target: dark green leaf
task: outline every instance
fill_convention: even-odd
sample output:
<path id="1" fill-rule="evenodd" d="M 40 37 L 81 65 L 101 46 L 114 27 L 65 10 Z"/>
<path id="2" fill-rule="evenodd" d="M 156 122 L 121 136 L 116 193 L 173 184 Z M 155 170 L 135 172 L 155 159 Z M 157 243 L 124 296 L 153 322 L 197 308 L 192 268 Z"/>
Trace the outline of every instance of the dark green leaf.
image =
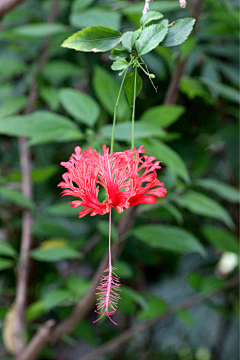
<path id="1" fill-rule="evenodd" d="M 136 122 L 135 125 L 134 133 L 135 139 L 145 138 L 152 137 L 160 137 L 164 135 L 164 131 L 162 129 L 150 124 L 148 125 L 141 123 Z M 115 139 L 118 140 L 122 141 L 131 142 L 132 135 L 131 134 L 132 123 L 130 122 L 126 122 L 122 123 L 116 124 L 115 129 Z M 112 130 L 112 125 L 106 125 L 102 127 L 101 126 L 100 133 L 103 135 L 108 138 L 111 138 Z"/>
<path id="2" fill-rule="evenodd" d="M 62 24 L 52 23 L 54 24 L 44 23 L 40 23 L 38 24 L 30 24 L 17 27 L 14 28 L 14 32 L 17 36 L 18 35 L 30 37 L 36 38 L 34 37 L 40 38 L 65 32 L 69 29 L 69 28 Z"/>
<path id="3" fill-rule="evenodd" d="M 6 199 L 7 200 L 12 202 L 21 207 L 26 208 L 33 210 L 35 206 L 33 202 L 25 197 L 21 192 L 17 190 L 4 187 L 0 187 L 0 196 Z"/>
<path id="4" fill-rule="evenodd" d="M 151 5 L 151 9 L 155 11 L 159 11 L 163 13 L 172 11 L 180 9 L 179 8 L 179 2 L 177 1 L 154 1 Z M 135 3 L 137 4 L 130 5 L 123 8 L 123 13 L 126 14 L 140 14 L 142 11 L 143 7 L 142 3 Z"/>
<path id="5" fill-rule="evenodd" d="M 46 310 L 46 305 L 44 301 L 45 300 L 39 300 L 29 305 L 26 311 L 25 317 L 27 321 L 31 321 L 35 320 L 41 316 Z"/>
<path id="6" fill-rule="evenodd" d="M 72 299 L 71 298 L 71 294 L 70 291 L 66 290 L 64 290 L 58 289 L 60 290 L 55 290 L 50 293 L 47 293 L 44 297 L 45 308 L 48 310 L 49 310 L 56 307 L 57 306 L 59 306 L 68 300 Z"/>
<path id="7" fill-rule="evenodd" d="M 111 69 L 115 71 L 118 71 L 123 70 L 127 68 L 129 64 L 124 58 L 119 58 L 121 59 L 117 59 L 111 66 Z"/>
<path id="8" fill-rule="evenodd" d="M 229 252 L 233 252 L 237 254 L 239 253 L 239 245 L 237 237 L 234 234 L 227 230 L 211 225 L 207 225 L 202 228 L 203 233 L 210 243 L 217 247 L 219 249 L 223 251 Z"/>
<path id="9" fill-rule="evenodd" d="M 107 24 L 111 30 L 119 30 L 120 28 L 121 15 L 118 12 L 110 10 L 110 11 L 95 7 L 94 8 L 88 9 L 83 12 L 76 12 L 71 14 L 70 18 L 70 22 L 72 26 L 79 29 L 80 28 L 92 27 L 99 26 L 103 27 Z"/>
<path id="10" fill-rule="evenodd" d="M 65 47 L 77 50 L 77 51 L 92 52 L 104 52 L 109 50 L 115 47 L 121 40 L 122 35 L 120 32 L 103 27 L 99 26 L 94 27 L 89 27 L 82 30 L 74 34 L 67 39 L 63 42 L 62 47 Z"/>
<path id="11" fill-rule="evenodd" d="M 61 89 L 60 94 L 60 99 L 62 104 L 66 111 L 76 119 L 81 122 L 89 126 L 93 126 L 96 122 L 98 118 L 100 113 L 100 109 L 98 105 L 95 100 L 88 95 L 73 89 L 69 89 Z"/>
<path id="12" fill-rule="evenodd" d="M 134 275 L 134 273 L 132 267 L 127 262 L 118 260 L 118 261 L 114 263 L 114 267 L 116 267 L 115 274 L 116 272 L 118 276 L 124 279 L 128 279 L 133 277 Z"/>
<path id="13" fill-rule="evenodd" d="M 124 88 L 127 95 L 127 98 L 130 106 L 132 107 L 133 103 L 134 93 L 135 72 L 136 71 L 132 71 L 132 72 L 126 75 L 124 83 Z M 141 91 L 143 84 L 143 82 L 139 74 L 137 72 L 136 85 L 136 99 L 137 97 Z"/>
<path id="14" fill-rule="evenodd" d="M 190 181 L 188 170 L 185 163 L 184 162 L 181 158 L 175 151 L 165 144 L 159 141 L 153 139 L 147 141 L 143 140 L 142 139 L 141 143 L 147 150 L 148 155 L 154 156 L 158 159 L 156 160 L 162 161 L 162 165 L 167 166 L 174 175 L 178 175 L 180 177 L 185 181 L 189 183 Z"/>
<path id="15" fill-rule="evenodd" d="M 14 248 L 9 244 L 0 240 L 0 254 L 3 255 L 13 257 L 15 257 L 17 253 L 16 252 Z"/>
<path id="16" fill-rule="evenodd" d="M 164 314 L 167 311 L 168 307 L 166 303 L 163 300 L 152 296 L 147 303 L 148 307 L 140 312 L 137 318 L 138 320 L 142 320 L 159 317 L 160 316 Z"/>
<path id="17" fill-rule="evenodd" d="M 128 51 L 123 49 L 121 50 L 116 49 L 112 49 L 111 52 L 110 59 L 112 60 L 116 60 L 121 58 L 125 58 L 129 56 L 129 55 Z"/>
<path id="18" fill-rule="evenodd" d="M 80 298 L 84 295 L 88 289 L 90 285 L 90 282 L 80 276 L 74 275 L 76 276 L 70 276 L 66 281 L 66 286 L 71 293 L 79 299 Z"/>
<path id="19" fill-rule="evenodd" d="M 187 193 L 175 199 L 178 205 L 186 208 L 190 211 L 196 214 L 213 218 L 223 221 L 228 227 L 233 228 L 234 224 L 229 214 L 219 203 L 212 199 L 200 193 L 192 191 L 188 191 Z"/>
<path id="20" fill-rule="evenodd" d="M 109 114 L 113 115 L 115 106 L 119 91 L 120 86 L 110 74 L 104 69 L 100 67 L 96 67 L 94 74 L 93 81 L 94 89 L 97 96 L 104 107 L 109 113 Z M 129 107 L 124 93 L 122 92 L 120 97 L 118 109 L 118 119 L 124 119 L 129 111 Z"/>
<path id="21" fill-rule="evenodd" d="M 201 254 L 201 255 L 205 255 L 205 251 L 204 248 L 197 238 L 191 233 L 185 230 L 178 227 L 173 226 L 161 225 L 145 225 L 135 228 L 131 233 L 138 239 L 142 241 L 151 247 L 171 251 L 178 253 L 182 253 L 197 252 Z"/>
<path id="22" fill-rule="evenodd" d="M 72 5 L 72 7 L 71 11 L 74 12 L 78 12 L 92 4 L 95 1 L 93 0 L 75 0 Z"/>
<path id="23" fill-rule="evenodd" d="M 240 101 L 239 93 L 237 89 L 221 83 L 217 83 L 210 80 L 211 79 L 202 78 L 202 81 L 216 94 L 222 96 L 227 99 L 236 103 L 239 103 Z"/>
<path id="24" fill-rule="evenodd" d="M 55 165 L 54 165 L 43 168 L 32 169 L 32 180 L 34 184 L 38 184 L 39 183 L 47 180 L 50 178 L 58 171 L 59 167 Z M 21 182 L 22 181 L 22 177 L 20 172 L 15 172 L 10 174 L 9 179 L 11 181 Z"/>
<path id="25" fill-rule="evenodd" d="M 136 42 L 136 49 L 139 55 L 143 55 L 148 53 L 159 45 L 160 41 L 161 43 L 168 31 L 168 20 L 163 20 L 158 24 L 154 25 L 150 25 L 150 26 L 145 28 L 141 33 L 138 40 Z"/>
<path id="26" fill-rule="evenodd" d="M 10 98 L 9 100 L 5 101 L 4 105 L 0 106 L 0 118 L 3 117 L 5 117 L 13 115 L 17 113 L 25 108 L 27 103 L 27 98 L 23 96 L 21 96 L 17 98 Z"/>
<path id="27" fill-rule="evenodd" d="M 195 22 L 195 19 L 191 18 L 183 18 L 185 19 L 180 19 L 175 22 L 174 23 L 169 25 L 169 29 L 167 34 L 162 43 L 161 42 L 161 46 L 170 47 L 182 44 L 188 37 L 192 30 L 193 26 Z"/>
<path id="28" fill-rule="evenodd" d="M 196 184 L 203 188 L 211 191 L 215 193 L 220 197 L 230 202 L 238 203 L 240 200 L 240 196 L 239 189 L 233 187 L 225 183 L 216 180 L 210 179 L 198 179 L 200 180 L 196 180 Z"/>
<path id="29" fill-rule="evenodd" d="M 0 259 L 0 271 L 3 270 L 8 269 L 14 267 L 15 264 L 14 261 L 1 258 Z"/>
<path id="30" fill-rule="evenodd" d="M 144 26 L 151 22 L 152 21 L 160 19 L 163 17 L 163 14 L 160 13 L 155 11 L 149 11 L 143 15 L 140 21 L 141 25 Z"/>
<path id="31" fill-rule="evenodd" d="M 63 203 L 59 204 L 53 205 L 47 208 L 47 213 L 54 216 L 61 216 L 74 217 L 76 218 L 81 210 L 83 210 L 83 207 L 72 208 L 69 204 L 65 203 Z"/>
<path id="32" fill-rule="evenodd" d="M 69 259 L 80 259 L 82 256 L 82 254 L 74 249 L 69 247 L 57 247 L 55 248 L 38 248 L 34 250 L 31 251 L 30 256 L 36 260 L 41 261 L 48 262 L 64 260 Z"/>
<path id="33" fill-rule="evenodd" d="M 126 286 L 122 285 L 121 288 L 122 293 L 120 294 L 123 296 L 127 295 L 131 298 L 132 298 L 134 302 L 140 306 L 141 306 L 142 309 L 148 310 L 149 308 L 148 303 L 142 294 L 141 294 L 135 290 Z"/>
<path id="34" fill-rule="evenodd" d="M 184 113 L 185 109 L 185 108 L 179 105 L 162 105 L 154 107 L 153 107 L 144 112 L 140 119 L 141 121 L 149 123 L 150 122 L 154 124 L 158 125 L 162 127 L 167 127 L 169 126 L 178 120 L 180 116 Z"/>

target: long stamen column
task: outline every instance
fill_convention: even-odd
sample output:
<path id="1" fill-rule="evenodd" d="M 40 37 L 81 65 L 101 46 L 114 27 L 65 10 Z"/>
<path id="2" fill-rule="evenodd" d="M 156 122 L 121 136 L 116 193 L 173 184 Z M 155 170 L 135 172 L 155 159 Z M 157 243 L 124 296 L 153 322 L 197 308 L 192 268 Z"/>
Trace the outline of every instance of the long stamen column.
<path id="1" fill-rule="evenodd" d="M 98 293 L 95 294 L 100 297 L 96 300 L 100 301 L 96 304 L 98 312 L 95 309 L 95 312 L 101 315 L 97 320 L 92 323 L 94 323 L 98 321 L 106 314 L 109 319 L 116 325 L 119 325 L 113 321 L 110 317 L 112 315 L 116 312 L 117 305 L 120 298 L 120 295 L 116 292 L 120 291 L 120 278 L 113 272 L 116 268 L 112 267 L 111 252 L 111 209 L 109 215 L 109 261 L 108 268 L 104 271 L 100 281 L 100 286 L 97 287 Z M 108 275 L 104 275 L 105 272 L 108 272 Z"/>

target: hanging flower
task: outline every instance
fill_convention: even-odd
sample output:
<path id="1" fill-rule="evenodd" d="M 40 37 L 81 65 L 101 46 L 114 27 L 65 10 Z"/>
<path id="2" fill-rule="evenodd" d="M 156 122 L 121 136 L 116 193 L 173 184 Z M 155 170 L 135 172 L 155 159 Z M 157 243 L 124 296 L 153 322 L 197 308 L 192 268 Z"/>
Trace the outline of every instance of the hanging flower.
<path id="1" fill-rule="evenodd" d="M 152 156 L 142 155 L 147 151 L 141 146 L 137 151 L 135 147 L 131 150 L 109 154 L 109 149 L 103 144 L 103 155 L 91 148 L 82 152 L 78 145 L 75 149 L 75 154 L 72 154 L 69 161 L 60 163 L 69 171 L 63 174 L 63 181 L 58 186 L 65 189 L 62 193 L 64 195 L 71 195 L 80 199 L 69 202 L 73 208 L 80 206 L 86 207 L 79 214 L 80 219 L 88 213 L 92 216 L 99 214 L 102 215 L 108 213 L 113 206 L 120 214 L 125 209 L 138 204 L 143 203 L 154 204 L 158 197 L 164 197 L 166 192 L 164 184 L 157 179 L 156 170 L 161 168 L 160 161 L 152 162 L 157 159 Z M 102 202 L 99 201 L 98 196 L 100 185 L 106 190 L 106 199 Z"/>

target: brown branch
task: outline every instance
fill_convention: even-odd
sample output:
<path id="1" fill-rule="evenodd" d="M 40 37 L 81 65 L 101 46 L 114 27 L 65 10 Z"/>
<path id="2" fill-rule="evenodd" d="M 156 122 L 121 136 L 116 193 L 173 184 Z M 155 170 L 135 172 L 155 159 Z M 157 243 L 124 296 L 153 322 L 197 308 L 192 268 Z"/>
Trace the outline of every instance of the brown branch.
<path id="1" fill-rule="evenodd" d="M 182 76 L 183 76 L 186 64 L 188 60 L 188 56 L 186 59 L 182 60 L 179 57 L 171 80 L 168 87 L 166 95 L 164 100 L 164 104 L 176 104 L 178 100 L 179 92 L 179 88 Z M 191 16 L 195 18 L 196 20 L 194 30 L 195 32 L 197 21 L 198 21 L 201 14 L 203 0 L 195 0 L 195 1 L 191 7 Z M 182 8 L 181 4 L 180 5 Z"/>
<path id="2" fill-rule="evenodd" d="M 27 0 L 1 0 L 0 5 L 0 19 L 7 13 L 25 1 Z"/>
<path id="3" fill-rule="evenodd" d="M 139 333 L 155 325 L 164 319 L 172 315 L 178 311 L 181 310 L 187 309 L 203 301 L 218 292 L 232 287 L 239 283 L 238 276 L 230 280 L 225 286 L 224 288 L 216 290 L 207 295 L 202 294 L 198 294 L 176 306 L 174 308 L 170 309 L 162 315 L 158 317 L 144 321 L 132 327 L 112 340 L 97 349 L 82 357 L 78 360 L 93 360 L 98 359 L 102 356 L 105 355 L 112 350 L 114 350 L 128 341 Z"/>
<path id="4" fill-rule="evenodd" d="M 29 252 L 31 248 L 32 238 L 33 215 L 31 211 L 26 210 L 23 212 L 22 225 L 22 230 L 20 250 L 19 263 L 17 270 L 17 279 L 15 303 L 16 313 L 14 337 L 15 349 L 16 353 L 18 354 L 22 352 L 25 346 L 25 339 L 24 335 L 25 323 L 24 318 L 27 296 L 27 288 L 29 268 Z M 31 152 L 30 148 L 26 146 L 27 138 L 19 137 L 19 149 L 20 163 L 22 178 L 22 191 L 25 197 L 32 200 L 33 194 L 31 175 Z M 28 104 L 23 114 L 29 114 L 34 111 L 34 110 L 38 96 L 37 91 L 37 78 L 43 66 L 46 61 L 48 48 L 49 38 L 46 38 L 44 44 L 39 60 L 39 64 L 35 73 L 30 87 L 29 94 Z M 52 8 L 47 22 L 52 23 L 56 17 L 57 13 L 58 5 L 59 0 L 53 0 Z"/>
<path id="5" fill-rule="evenodd" d="M 107 266 L 108 262 L 108 253 L 106 253 L 98 268 L 93 277 L 90 287 L 85 295 L 74 308 L 72 312 L 68 318 L 60 323 L 51 331 L 49 333 L 47 337 L 40 336 L 41 327 L 40 329 L 33 338 L 29 344 L 25 349 L 15 360 L 35 360 L 38 356 L 39 352 L 49 343 L 53 343 L 55 342 L 65 335 L 71 333 L 76 327 L 79 323 L 86 315 L 93 306 L 96 300 L 95 295 L 96 288 L 99 284 L 100 277 L 103 271 Z M 113 258 L 113 262 L 117 259 L 121 253 L 124 246 L 126 235 L 133 225 L 135 220 L 136 210 L 137 207 L 135 206 L 126 211 L 119 224 L 118 231 L 120 242 L 114 245 L 112 250 Z M 38 344 L 37 345 L 36 349 L 34 344 Z M 42 327 L 46 327 L 45 323 Z"/>

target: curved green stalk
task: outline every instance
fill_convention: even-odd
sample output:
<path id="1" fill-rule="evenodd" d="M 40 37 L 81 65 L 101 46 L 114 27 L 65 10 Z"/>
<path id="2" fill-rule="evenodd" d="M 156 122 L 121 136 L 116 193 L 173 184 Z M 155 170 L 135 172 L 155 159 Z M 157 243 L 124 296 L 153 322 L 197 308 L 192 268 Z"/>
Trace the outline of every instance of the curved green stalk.
<path id="1" fill-rule="evenodd" d="M 117 100 L 115 106 L 114 112 L 113 125 L 112 132 L 111 145 L 110 152 L 112 155 L 113 150 L 114 140 L 114 134 L 116 121 L 117 115 L 117 111 L 120 97 L 122 89 L 125 79 L 127 72 L 128 66 L 124 72 L 123 78 L 121 84 L 118 95 Z"/>
<path id="2" fill-rule="evenodd" d="M 135 70 L 134 85 L 133 103 L 132 118 L 132 140 L 131 147 L 133 150 L 134 146 L 134 129 L 135 113 L 135 109 L 136 95 L 137 79 L 137 66 L 135 66 Z"/>

